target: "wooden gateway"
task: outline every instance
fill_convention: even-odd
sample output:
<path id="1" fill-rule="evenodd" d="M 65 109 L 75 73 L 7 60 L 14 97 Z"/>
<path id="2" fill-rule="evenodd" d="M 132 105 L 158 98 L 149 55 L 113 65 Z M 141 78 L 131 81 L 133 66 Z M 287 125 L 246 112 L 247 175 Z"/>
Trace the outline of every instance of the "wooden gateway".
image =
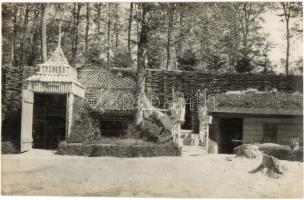
<path id="1" fill-rule="evenodd" d="M 33 147 L 50 149 L 56 147 L 59 141 L 64 139 L 69 136 L 71 128 L 73 103 L 74 95 L 84 99 L 84 88 L 77 78 L 77 71 L 69 65 L 60 46 L 58 46 L 47 61 L 45 63 L 38 65 L 38 71 L 32 76 L 27 79 L 26 87 L 23 91 L 22 96 L 22 110 L 21 133 L 21 152 L 29 150 Z"/>

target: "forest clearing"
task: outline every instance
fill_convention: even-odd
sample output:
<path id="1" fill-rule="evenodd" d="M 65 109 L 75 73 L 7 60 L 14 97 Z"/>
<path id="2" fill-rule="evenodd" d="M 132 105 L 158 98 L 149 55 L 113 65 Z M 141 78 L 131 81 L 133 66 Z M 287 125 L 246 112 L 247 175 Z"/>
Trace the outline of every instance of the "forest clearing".
<path id="1" fill-rule="evenodd" d="M 2 195 L 147 197 L 248 198 L 303 198 L 303 6 L 302 2 L 245 2 L 153 2 L 149 3 L 137 2 L 112 3 L 108 2 L 42 3 L 2 3 L 2 16 L 1 117 Z"/>

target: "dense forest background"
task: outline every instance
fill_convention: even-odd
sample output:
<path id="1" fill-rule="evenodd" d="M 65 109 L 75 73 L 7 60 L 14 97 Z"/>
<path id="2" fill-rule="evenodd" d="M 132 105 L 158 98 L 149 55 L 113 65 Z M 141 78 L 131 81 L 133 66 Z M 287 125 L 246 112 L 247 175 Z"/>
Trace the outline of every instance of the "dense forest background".
<path id="1" fill-rule="evenodd" d="M 212 71 L 213 72 L 247 72 L 272 73 L 274 65 L 268 57 L 273 45 L 269 40 L 261 25 L 265 21 L 263 13 L 273 9 L 281 18 L 282 25 L 285 29 L 287 35 L 281 40 L 286 40 L 286 54 L 281 61 L 286 73 L 302 73 L 302 58 L 294 62 L 290 63 L 290 40 L 294 37 L 302 37 L 302 2 L 266 3 L 238 2 L 236 3 L 149 3 L 149 8 L 145 16 L 145 37 L 143 54 L 147 68 Z M 34 66 L 46 60 L 46 57 L 57 47 L 59 24 L 61 24 L 61 46 L 70 64 L 77 67 L 84 64 L 93 63 L 104 66 L 125 68 L 130 67 L 136 68 L 138 59 L 138 50 L 143 20 L 143 3 L 63 3 L 59 4 L 21 3 L 4 3 L 2 7 L 2 66 Z"/>

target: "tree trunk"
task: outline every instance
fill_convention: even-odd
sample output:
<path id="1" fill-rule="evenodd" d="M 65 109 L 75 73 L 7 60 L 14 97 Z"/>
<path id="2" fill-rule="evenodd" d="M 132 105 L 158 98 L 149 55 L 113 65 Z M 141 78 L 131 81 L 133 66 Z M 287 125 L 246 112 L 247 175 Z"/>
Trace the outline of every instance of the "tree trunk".
<path id="1" fill-rule="evenodd" d="M 184 35 L 183 24 L 184 15 L 182 10 L 180 11 L 179 22 L 179 36 L 177 46 L 177 54 L 176 52 L 177 56 L 178 65 L 179 69 L 181 67 L 180 65 L 180 61 L 182 57 L 182 55 L 183 47 L 182 49 Z"/>
<path id="2" fill-rule="evenodd" d="M 37 41 L 37 36 L 38 38 L 37 34 L 38 34 L 36 30 L 38 15 L 39 17 L 39 11 L 34 11 L 34 17 L 33 24 L 31 30 L 31 36 L 32 34 L 31 43 L 31 52 L 29 56 L 27 61 L 28 65 L 32 66 L 34 65 L 35 57 L 35 53 Z"/>
<path id="3" fill-rule="evenodd" d="M 109 68 L 110 60 L 110 42 L 111 36 L 110 36 L 111 20 L 111 6 L 109 2 L 108 5 L 108 20 L 107 35 L 107 47 L 108 45 L 107 52 L 107 65 Z"/>
<path id="4" fill-rule="evenodd" d="M 286 23 L 286 54 L 285 71 L 287 75 L 289 72 L 289 63 L 290 47 L 290 29 L 289 25 L 290 21 L 290 7 L 288 2 L 285 2 L 281 3 L 281 4 L 283 8 L 284 14 L 284 15 Z"/>
<path id="5" fill-rule="evenodd" d="M 41 39 L 42 58 L 42 61 L 43 63 L 47 61 L 47 36 L 46 32 L 47 22 L 48 8 L 48 4 L 42 4 L 42 18 Z"/>
<path id="6" fill-rule="evenodd" d="M 25 37 L 26 39 L 26 34 L 28 23 L 29 10 L 29 6 L 27 4 L 24 18 L 23 27 L 22 39 L 20 49 L 20 54 L 19 65 L 23 65 L 23 61 L 24 49 L 24 43 L 26 42 Z"/>
<path id="7" fill-rule="evenodd" d="M 137 61 L 137 88 L 136 92 L 137 102 L 137 111 L 135 119 L 135 126 L 139 126 L 143 120 L 143 103 L 145 92 L 145 57 L 147 46 L 147 40 L 149 29 L 147 21 L 146 16 L 149 11 L 150 7 L 148 3 L 143 3 L 142 6 L 141 30 L 139 42 L 138 46 Z"/>
<path id="8" fill-rule="evenodd" d="M 88 61 L 88 40 L 89 24 L 89 13 L 90 15 L 89 10 L 89 3 L 87 3 L 86 16 L 86 23 L 85 38 L 85 63 L 89 62 Z"/>
<path id="9" fill-rule="evenodd" d="M 18 8 L 16 4 L 14 4 L 14 9 L 13 24 L 13 28 L 11 48 L 11 52 L 10 63 L 12 66 L 16 64 L 16 54 L 15 56 L 16 52 L 16 45 L 17 29 L 17 20 Z"/>
<path id="10" fill-rule="evenodd" d="M 117 57 L 118 51 L 119 35 L 119 26 L 118 22 L 119 24 L 118 19 L 118 4 L 115 4 L 115 28 L 114 26 L 115 32 L 115 52 L 114 50 L 115 54 L 114 55 L 115 65 L 117 64 Z M 118 67 L 120 66 L 115 66 L 117 67 Z"/>
<path id="11" fill-rule="evenodd" d="M 98 3 L 97 12 L 97 32 L 99 35 L 100 31 L 100 21 L 101 7 L 101 3 Z"/>
<path id="12" fill-rule="evenodd" d="M 71 40 L 72 46 L 72 62 L 71 62 L 73 65 L 76 56 L 74 51 L 75 47 L 75 37 L 76 21 L 76 3 L 73 4 L 73 9 L 72 13 L 73 17 L 73 25 L 71 27 L 70 31 L 72 42 Z"/>
<path id="13" fill-rule="evenodd" d="M 170 67 L 171 51 L 170 53 L 171 43 L 171 38 L 173 26 L 173 7 L 172 9 L 171 4 L 167 5 L 169 6 L 168 11 L 168 22 L 167 39 L 167 44 L 166 48 L 167 52 L 167 59 L 166 68 L 168 71 Z"/>
<path id="14" fill-rule="evenodd" d="M 79 3 L 75 4 L 73 5 L 75 5 L 73 9 L 74 21 L 75 21 L 74 26 L 73 35 L 72 56 L 72 64 L 75 64 L 77 55 L 78 43 L 79 34 L 79 30 L 78 30 L 80 22 L 80 18 L 81 4 Z M 77 12 L 76 9 L 76 5 L 77 7 Z"/>
<path id="15" fill-rule="evenodd" d="M 133 3 L 130 3 L 129 19 L 128 22 L 128 40 L 127 38 L 128 44 L 128 52 L 130 59 L 131 57 L 131 53 L 132 55 L 131 50 L 131 40 L 130 42 L 131 38 L 131 34 L 132 24 L 133 8 Z"/>
<path id="16" fill-rule="evenodd" d="M 80 16 L 81 7 L 82 5 L 78 3 L 77 6 L 78 4 L 76 18 L 76 22 L 75 37 L 75 59 L 76 59 L 78 47 L 79 33 Z"/>
<path id="17" fill-rule="evenodd" d="M 289 25 L 289 21 L 290 20 L 286 21 L 286 26 L 287 30 L 286 39 L 287 44 L 285 45 L 287 45 L 286 52 L 286 61 L 285 66 L 286 74 L 290 73 L 289 72 L 289 62 L 290 46 L 290 36 Z"/>

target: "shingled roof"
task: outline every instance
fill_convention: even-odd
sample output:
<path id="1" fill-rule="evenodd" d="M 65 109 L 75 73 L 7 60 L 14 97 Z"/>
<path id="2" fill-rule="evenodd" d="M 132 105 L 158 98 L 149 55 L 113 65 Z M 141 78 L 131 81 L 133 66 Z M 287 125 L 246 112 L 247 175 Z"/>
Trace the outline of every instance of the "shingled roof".
<path id="1" fill-rule="evenodd" d="M 60 46 L 58 46 L 48 59 L 47 61 L 39 65 L 40 66 L 58 66 L 67 67 L 71 67 L 68 62 Z"/>
<path id="2" fill-rule="evenodd" d="M 87 88 L 93 87 L 108 88 L 135 88 L 136 84 L 134 80 L 130 77 L 124 77 L 120 74 L 119 73 L 115 73 L 103 67 L 100 67 L 100 68 L 92 70 L 93 69 L 87 69 L 79 70 L 79 78 L 82 84 Z"/>
<path id="3" fill-rule="evenodd" d="M 58 46 L 46 62 L 38 65 L 38 71 L 32 76 L 27 79 L 28 89 L 34 91 L 34 92 L 47 93 L 62 94 L 71 93 L 80 97 L 84 97 L 84 87 L 79 81 L 77 77 L 77 70 L 70 66 L 59 44 Z"/>
<path id="4" fill-rule="evenodd" d="M 90 108 L 97 112 L 108 113 L 122 113 L 124 114 L 129 113 L 129 114 L 136 110 L 134 105 L 136 82 L 130 77 L 124 76 L 118 72 L 114 72 L 104 67 L 100 67 L 93 65 L 88 65 L 82 67 L 79 71 L 78 75 L 81 83 L 85 86 L 85 98 Z"/>
<path id="5" fill-rule="evenodd" d="M 69 64 L 61 48 L 58 46 L 55 50 L 51 55 L 47 61 L 43 63 L 38 65 L 39 71 L 34 75 L 27 79 L 28 81 L 47 82 L 51 82 L 58 83 L 62 82 L 67 83 L 74 83 L 79 86 L 84 87 L 82 85 L 77 78 L 77 73 L 76 69 L 72 68 Z"/>

